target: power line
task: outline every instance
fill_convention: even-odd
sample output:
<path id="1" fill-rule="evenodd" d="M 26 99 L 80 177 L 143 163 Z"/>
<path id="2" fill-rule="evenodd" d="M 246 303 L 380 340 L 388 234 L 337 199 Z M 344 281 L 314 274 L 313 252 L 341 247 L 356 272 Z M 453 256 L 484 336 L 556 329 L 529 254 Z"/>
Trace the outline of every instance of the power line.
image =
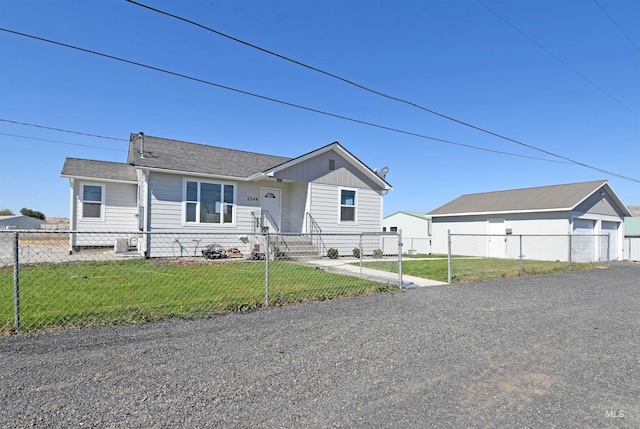
<path id="1" fill-rule="evenodd" d="M 121 141 L 128 141 L 128 140 L 120 138 L 111 137 L 74 131 L 57 128 L 41 125 L 21 122 L 0 118 L 0 121 L 10 123 L 21 125 L 34 127 L 53 130 L 61 132 L 71 133 L 81 135 L 99 138 L 106 139 Z M 2 29 L 6 32 L 7 30 Z"/>
<path id="2" fill-rule="evenodd" d="M 640 52 L 640 48 L 635 43 L 627 34 L 617 23 L 611 16 L 597 0 L 593 0 L 596 4 L 609 19 L 619 30 L 637 51 Z"/>
<path id="3" fill-rule="evenodd" d="M 512 138 L 500 134 L 428 108 L 413 102 L 384 93 L 327 71 L 318 68 L 240 39 L 191 20 L 144 4 L 134 0 L 126 0 L 127 2 L 190 24 L 228 39 L 300 66 L 333 78 L 368 92 L 402 103 L 409 105 L 437 116 L 484 133 L 521 145 L 530 149 L 537 150 L 552 156 L 556 156 L 567 160 L 567 159 Z M 640 115 L 581 74 L 520 30 L 514 26 L 478 0 L 479 3 L 491 11 L 497 16 L 522 34 L 535 44 L 593 85 L 594 86 L 631 112 L 640 117 Z"/>
<path id="4" fill-rule="evenodd" d="M 0 27 L 1 32 L 2 31 L 45 42 L 100 56 L 122 62 L 134 65 L 205 84 L 265 100 L 300 109 L 356 123 L 407 135 L 474 149 L 490 152 L 519 157 L 546 161 L 559 162 L 548 159 L 531 157 L 523 155 L 489 149 L 485 148 L 451 141 L 382 125 L 328 112 L 281 100 L 234 88 L 179 73 L 110 55 L 32 35 L 11 30 Z M 571 163 L 616 177 L 621 179 L 640 183 L 639 179 L 629 177 L 580 162 L 571 159 L 545 150 L 521 143 L 518 143 Z"/>
<path id="5" fill-rule="evenodd" d="M 505 23 L 511 27 L 556 60 L 605 95 L 630 112 L 639 117 L 640 115 L 635 111 L 618 99 L 609 93 L 590 79 L 556 55 L 550 51 L 512 23 L 485 4 L 480 0 L 476 0 L 477 2 L 488 10 Z"/>
<path id="6" fill-rule="evenodd" d="M 89 145 L 83 144 L 79 144 L 54 140 L 38 138 L 13 134 L 5 133 L 0 132 L 0 136 L 1 135 L 19 138 L 26 139 L 41 141 L 67 145 L 78 146 L 92 148 L 96 148 L 106 150 L 116 151 L 123 152 L 128 152 L 128 150 L 109 148 L 98 146 Z"/>

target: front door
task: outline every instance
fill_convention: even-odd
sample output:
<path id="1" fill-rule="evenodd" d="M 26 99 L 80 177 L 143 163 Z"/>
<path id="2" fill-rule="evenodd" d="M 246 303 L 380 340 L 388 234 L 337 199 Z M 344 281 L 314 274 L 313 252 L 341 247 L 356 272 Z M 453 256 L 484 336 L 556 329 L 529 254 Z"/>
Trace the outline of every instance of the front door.
<path id="1" fill-rule="evenodd" d="M 275 233 L 280 232 L 281 226 L 281 190 L 274 188 L 261 188 L 261 209 L 262 213 L 261 220 L 263 228 L 268 228 L 268 232 Z"/>

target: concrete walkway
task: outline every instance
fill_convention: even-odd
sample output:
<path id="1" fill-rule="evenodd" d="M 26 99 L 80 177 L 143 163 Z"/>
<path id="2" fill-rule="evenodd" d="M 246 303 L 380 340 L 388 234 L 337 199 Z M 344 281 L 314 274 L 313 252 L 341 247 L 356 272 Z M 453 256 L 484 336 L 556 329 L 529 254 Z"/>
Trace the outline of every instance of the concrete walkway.
<path id="1" fill-rule="evenodd" d="M 359 259 L 347 260 L 341 259 L 338 264 L 335 260 L 325 259 L 320 260 L 314 260 L 309 262 L 330 272 L 338 273 L 367 279 L 383 283 L 389 283 L 398 284 L 398 274 L 391 272 L 353 265 L 350 263 L 357 263 Z M 402 279 L 402 288 L 415 287 L 421 287 L 445 285 L 448 283 L 439 281 L 413 276 L 403 274 Z"/>

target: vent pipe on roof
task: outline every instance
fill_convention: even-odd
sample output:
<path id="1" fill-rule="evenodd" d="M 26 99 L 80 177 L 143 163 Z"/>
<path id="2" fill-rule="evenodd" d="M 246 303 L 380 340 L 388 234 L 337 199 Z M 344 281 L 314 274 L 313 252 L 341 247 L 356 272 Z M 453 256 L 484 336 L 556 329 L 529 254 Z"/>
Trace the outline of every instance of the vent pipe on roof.
<path id="1" fill-rule="evenodd" d="M 140 148 L 139 152 L 140 154 L 140 158 L 144 158 L 144 134 L 143 132 L 139 132 L 140 144 Z"/>

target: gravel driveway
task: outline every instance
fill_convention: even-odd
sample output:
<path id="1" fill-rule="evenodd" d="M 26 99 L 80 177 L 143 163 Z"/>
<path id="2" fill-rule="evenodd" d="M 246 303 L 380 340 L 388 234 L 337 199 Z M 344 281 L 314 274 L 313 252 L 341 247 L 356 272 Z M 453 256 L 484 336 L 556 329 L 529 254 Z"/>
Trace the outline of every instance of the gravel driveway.
<path id="1" fill-rule="evenodd" d="M 616 263 L 608 268 L 471 284 L 410 289 L 371 297 L 311 303 L 192 321 L 173 320 L 161 323 L 0 338 L 0 427 L 102 427 L 109 428 L 300 427 L 418 428 L 427 427 L 558 427 L 567 428 L 640 427 L 640 264 Z"/>

